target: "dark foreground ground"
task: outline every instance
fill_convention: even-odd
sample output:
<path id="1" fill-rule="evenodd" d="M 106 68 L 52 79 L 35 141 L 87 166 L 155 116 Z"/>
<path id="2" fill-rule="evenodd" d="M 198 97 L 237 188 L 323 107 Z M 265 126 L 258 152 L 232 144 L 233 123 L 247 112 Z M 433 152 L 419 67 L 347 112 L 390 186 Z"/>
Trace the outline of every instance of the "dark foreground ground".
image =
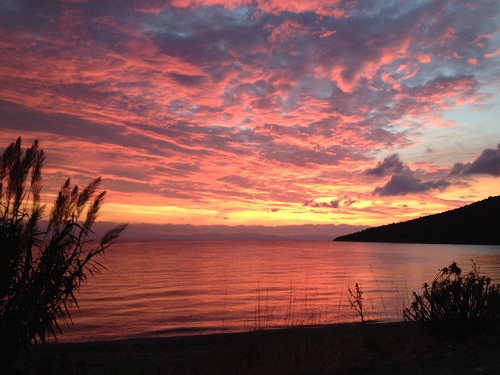
<path id="1" fill-rule="evenodd" d="M 58 343 L 34 347 L 28 360 L 20 360 L 13 374 L 256 374 L 489 374 L 500 374 L 500 333 L 472 336 L 458 340 L 433 338 L 423 333 L 411 323 L 385 323 L 381 324 L 346 324 L 327 326 L 227 334 L 101 342 L 77 343 Z"/>

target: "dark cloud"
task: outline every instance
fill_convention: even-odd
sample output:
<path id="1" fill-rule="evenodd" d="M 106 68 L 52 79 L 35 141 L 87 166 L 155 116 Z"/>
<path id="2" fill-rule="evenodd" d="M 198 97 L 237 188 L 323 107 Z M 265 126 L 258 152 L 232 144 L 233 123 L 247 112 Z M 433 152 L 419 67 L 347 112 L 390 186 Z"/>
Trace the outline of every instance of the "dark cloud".
<path id="1" fill-rule="evenodd" d="M 381 196 L 391 196 L 404 195 L 414 193 L 421 193 L 436 189 L 444 189 L 450 185 L 450 183 L 444 180 L 423 182 L 421 179 L 416 178 L 413 172 L 409 170 L 407 170 L 402 173 L 392 175 L 390 180 L 383 187 L 377 187 L 373 192 Z"/>
<path id="2" fill-rule="evenodd" d="M 239 50 L 250 50 L 261 41 L 262 35 L 261 31 L 264 17 L 258 18 L 253 17 L 256 8 L 244 6 L 239 8 L 237 12 L 221 6 L 206 6 L 185 11 L 169 7 L 158 14 L 149 15 L 142 20 L 141 27 L 153 35 L 162 52 L 168 55 L 182 57 L 196 63 L 203 63 L 224 62 L 230 55 L 230 51 Z"/>
<path id="3" fill-rule="evenodd" d="M 288 164 L 305 167 L 311 164 L 326 165 L 336 165 L 343 157 L 342 152 L 332 153 L 325 151 L 301 148 L 297 146 L 284 146 L 273 144 L 269 144 L 266 149 L 265 155 L 266 159 Z"/>
<path id="4" fill-rule="evenodd" d="M 22 105 L 6 101 L 0 100 L 0 126 L 4 129 L 11 128 L 19 131 L 21 134 L 36 131 L 42 131 L 59 136 L 65 136 L 86 139 L 96 143 L 101 143 L 107 141 L 110 133 L 113 133 L 115 140 L 119 143 L 127 144 L 128 140 L 120 131 L 120 127 L 88 120 L 81 117 L 62 113 L 50 114 L 33 110 Z M 133 147 L 133 141 L 129 143 Z"/>
<path id="5" fill-rule="evenodd" d="M 236 175 L 229 175 L 218 179 L 218 181 L 221 181 L 236 185 L 242 187 L 248 187 L 252 185 L 250 180 L 244 177 Z"/>
<path id="6" fill-rule="evenodd" d="M 303 167 L 311 167 L 315 165 L 338 165 L 340 161 L 347 158 L 353 160 L 365 160 L 366 158 L 356 149 L 352 147 L 335 145 L 327 147 L 316 145 L 312 147 L 300 147 L 296 145 L 279 144 L 279 136 L 275 134 L 275 140 L 270 139 L 265 143 L 261 145 L 262 156 L 266 159 L 298 166 Z"/>
<path id="7" fill-rule="evenodd" d="M 344 198 L 343 202 L 342 202 L 344 206 L 350 206 L 355 203 L 359 201 L 358 200 L 354 198 L 346 198 L 348 197 Z"/>
<path id="8" fill-rule="evenodd" d="M 367 175 L 372 176 L 381 177 L 389 175 L 396 173 L 400 173 L 407 168 L 399 158 L 398 154 L 392 154 L 385 158 L 383 162 L 379 162 L 375 168 L 369 169 L 365 172 Z"/>
<path id="9" fill-rule="evenodd" d="M 331 200 L 328 202 L 320 202 L 316 201 L 313 199 L 307 200 L 304 202 L 304 206 L 308 207 L 321 208 L 333 208 L 335 209 L 340 207 L 341 206 L 350 206 L 354 203 L 357 202 L 357 199 L 346 196 L 342 196 L 342 197 L 337 199 Z"/>
<path id="10" fill-rule="evenodd" d="M 304 206 L 307 206 L 317 208 L 338 208 L 339 206 L 340 200 L 336 199 L 338 200 L 332 200 L 328 202 L 317 202 L 313 200 L 307 200 L 304 204 Z"/>
<path id="11" fill-rule="evenodd" d="M 177 82 L 184 85 L 189 86 L 194 86 L 202 84 L 206 79 L 204 76 L 188 75 L 176 73 L 170 73 L 169 76 Z"/>
<path id="12" fill-rule="evenodd" d="M 407 164 L 402 162 L 397 154 L 392 154 L 384 159 L 381 163 L 380 161 L 375 168 L 369 169 L 365 173 L 366 175 L 380 177 L 391 175 L 390 179 L 384 186 L 376 188 L 372 193 L 382 196 L 394 196 L 415 193 L 420 193 L 436 189 L 444 189 L 450 185 L 450 183 L 444 180 L 422 182 L 422 180 L 416 177 L 414 173 Z"/>
<path id="13" fill-rule="evenodd" d="M 470 163 L 455 163 L 450 173 L 450 176 L 468 175 L 477 174 L 486 174 L 498 177 L 500 174 L 500 143 L 499 143 L 496 150 L 494 149 L 484 149 L 481 155 L 477 159 Z"/>

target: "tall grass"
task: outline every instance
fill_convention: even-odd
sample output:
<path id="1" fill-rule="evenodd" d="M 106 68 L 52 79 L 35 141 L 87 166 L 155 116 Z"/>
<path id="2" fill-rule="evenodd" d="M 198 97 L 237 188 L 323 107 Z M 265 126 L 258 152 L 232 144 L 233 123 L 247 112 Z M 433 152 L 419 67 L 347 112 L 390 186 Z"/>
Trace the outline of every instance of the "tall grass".
<path id="1" fill-rule="evenodd" d="M 292 284 L 289 290 L 283 293 L 282 297 L 270 296 L 269 290 L 262 290 L 259 286 L 256 290 L 255 304 L 253 312 L 253 322 L 250 328 L 256 330 L 283 328 L 298 326 L 311 326 L 344 322 L 367 321 L 377 321 L 373 317 L 378 315 L 373 304 L 373 298 L 369 297 L 365 299 L 372 305 L 368 310 L 363 304 L 365 300 L 361 286 L 357 283 L 355 289 L 351 290 L 349 286 L 345 288 L 347 292 L 339 291 L 340 297 L 337 304 L 333 302 L 338 299 L 329 297 L 327 292 L 323 292 L 316 288 L 312 289 L 308 287 L 299 292 L 293 289 Z M 349 305 L 355 309 L 353 314 L 348 314 Z M 374 298 L 381 298 L 380 293 L 378 297 Z"/>

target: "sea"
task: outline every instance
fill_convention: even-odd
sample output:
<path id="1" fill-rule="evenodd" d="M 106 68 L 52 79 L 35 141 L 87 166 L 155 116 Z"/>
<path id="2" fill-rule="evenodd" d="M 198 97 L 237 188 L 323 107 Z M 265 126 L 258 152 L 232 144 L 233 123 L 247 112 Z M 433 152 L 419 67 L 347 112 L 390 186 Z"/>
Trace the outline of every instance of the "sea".
<path id="1" fill-rule="evenodd" d="M 181 241 L 145 242 L 121 241 L 108 248 L 104 257 L 98 260 L 106 269 L 88 278 L 77 293 L 78 306 L 71 306 L 71 321 L 61 322 L 62 333 L 56 337 L 61 342 L 97 341 L 246 331 L 301 326 L 357 322 L 361 320 L 359 305 L 354 309 L 351 302 L 361 301 L 364 321 L 377 322 L 403 321 L 403 309 L 411 304 L 413 292 L 420 292 L 423 284 L 432 282 L 440 270 L 454 262 L 466 273 L 474 267 L 500 284 L 500 246 L 458 245 L 438 245 L 277 240 L 271 241 Z"/>

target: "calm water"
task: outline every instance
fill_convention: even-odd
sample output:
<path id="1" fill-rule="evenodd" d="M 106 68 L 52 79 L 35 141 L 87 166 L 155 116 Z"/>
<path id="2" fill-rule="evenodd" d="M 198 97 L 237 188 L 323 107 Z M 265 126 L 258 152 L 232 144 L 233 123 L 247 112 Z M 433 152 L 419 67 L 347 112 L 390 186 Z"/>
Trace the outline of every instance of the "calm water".
<path id="1" fill-rule="evenodd" d="M 58 337 L 60 341 L 80 341 L 162 336 L 271 328 L 302 324 L 320 324 L 359 321 L 358 317 L 349 305 L 349 286 L 353 291 L 356 282 L 362 285 L 366 318 L 381 321 L 402 320 L 402 307 L 407 305 L 412 291 L 419 291 L 423 283 L 432 281 L 439 269 L 455 261 L 465 272 L 471 270 L 471 258 L 480 266 L 481 272 L 490 276 L 496 283 L 500 282 L 500 246 L 389 244 L 306 241 L 171 241 L 167 242 L 121 242 L 109 249 L 103 262 L 107 269 L 83 286 L 79 295 L 80 313 L 76 309 L 72 315 L 74 326 L 64 329 L 64 334 Z"/>

